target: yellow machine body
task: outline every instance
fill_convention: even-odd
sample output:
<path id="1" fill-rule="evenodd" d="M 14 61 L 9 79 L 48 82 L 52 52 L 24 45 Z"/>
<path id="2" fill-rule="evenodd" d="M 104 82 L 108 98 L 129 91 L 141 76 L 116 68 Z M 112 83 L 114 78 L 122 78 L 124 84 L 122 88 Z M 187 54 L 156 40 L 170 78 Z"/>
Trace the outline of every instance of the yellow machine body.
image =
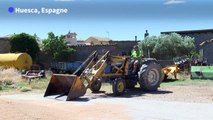
<path id="1" fill-rule="evenodd" d="M 177 64 L 173 64 L 175 65 L 168 66 L 163 68 L 162 71 L 164 75 L 163 76 L 163 81 L 165 78 L 164 79 L 165 75 L 170 76 L 174 76 L 175 80 L 177 76 L 177 74 L 180 70 L 180 69 Z"/>
<path id="2" fill-rule="evenodd" d="M 97 59 L 98 55 L 97 52 L 92 53 L 88 59 L 82 64 L 86 64 L 87 66 L 83 71 L 80 76 L 75 75 L 75 71 L 73 75 L 65 74 L 53 74 L 50 81 L 45 93 L 44 96 L 45 97 L 47 96 L 58 95 L 56 98 L 63 96 L 67 96 L 66 100 L 68 101 L 71 100 L 78 98 L 86 93 L 87 88 L 90 88 L 92 83 L 95 82 L 96 79 L 100 77 L 105 77 L 116 76 L 127 75 L 128 73 L 128 66 L 127 57 L 123 56 L 116 56 L 114 57 L 109 55 L 109 51 L 108 51 L 99 59 Z M 119 67 L 112 65 L 113 69 L 114 69 L 114 73 L 109 74 L 105 74 L 104 71 L 107 65 L 116 62 L 122 63 L 121 64 L 121 66 Z"/>

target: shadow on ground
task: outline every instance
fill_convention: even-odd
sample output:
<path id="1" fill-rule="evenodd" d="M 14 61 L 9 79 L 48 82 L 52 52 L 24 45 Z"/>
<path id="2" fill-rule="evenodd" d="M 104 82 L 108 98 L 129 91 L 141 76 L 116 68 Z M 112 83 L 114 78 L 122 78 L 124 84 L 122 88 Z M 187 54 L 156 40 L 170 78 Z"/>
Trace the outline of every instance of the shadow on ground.
<path id="1" fill-rule="evenodd" d="M 124 94 L 120 96 L 116 96 L 112 93 L 107 93 L 104 91 L 93 92 L 92 94 L 86 95 L 76 99 L 71 100 L 73 101 L 78 102 L 87 102 L 94 99 L 105 98 L 131 98 L 145 96 L 149 94 L 168 94 L 173 93 L 172 91 L 158 90 L 154 92 L 147 92 L 143 91 L 139 88 L 135 88 L 131 89 L 126 89 L 125 93 Z M 68 96 L 62 96 L 64 97 L 57 98 L 57 100 L 64 101 L 66 101 L 66 97 Z"/>
<path id="2" fill-rule="evenodd" d="M 178 81 L 178 79 L 167 79 L 163 80 L 163 83 L 168 83 Z"/>
<path id="3" fill-rule="evenodd" d="M 103 92 L 104 91 L 100 92 L 105 94 L 97 94 L 92 97 L 93 99 L 102 98 L 130 98 L 137 97 L 146 96 L 148 94 L 170 94 L 174 92 L 170 91 L 160 90 L 153 92 L 147 92 L 143 91 L 139 88 L 135 88 L 133 89 L 127 89 L 124 94 L 120 96 L 116 96 L 112 93 L 105 93 Z"/>

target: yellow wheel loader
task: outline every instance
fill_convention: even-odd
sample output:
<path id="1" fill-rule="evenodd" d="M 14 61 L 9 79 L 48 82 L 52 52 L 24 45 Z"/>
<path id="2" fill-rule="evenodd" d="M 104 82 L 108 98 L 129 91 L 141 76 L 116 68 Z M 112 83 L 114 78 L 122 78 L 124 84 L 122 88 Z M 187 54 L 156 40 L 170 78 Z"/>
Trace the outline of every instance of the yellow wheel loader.
<path id="1" fill-rule="evenodd" d="M 133 69 L 133 65 L 129 56 L 114 56 L 110 55 L 109 51 L 100 57 L 97 51 L 94 51 L 82 64 L 73 74 L 53 74 L 50 81 L 45 93 L 43 97 L 50 96 L 56 96 L 56 98 L 64 96 L 67 96 L 66 100 L 69 101 L 80 97 L 85 94 L 87 89 L 90 88 L 94 93 L 100 90 L 102 82 L 110 82 L 112 85 L 113 94 L 117 96 L 122 95 L 126 88 L 133 88 L 139 82 L 141 90 L 150 91 L 156 91 L 160 84 L 162 80 L 162 69 L 159 63 L 154 59 L 150 58 L 142 59 L 142 64 L 139 68 L 137 73 L 132 73 Z"/>

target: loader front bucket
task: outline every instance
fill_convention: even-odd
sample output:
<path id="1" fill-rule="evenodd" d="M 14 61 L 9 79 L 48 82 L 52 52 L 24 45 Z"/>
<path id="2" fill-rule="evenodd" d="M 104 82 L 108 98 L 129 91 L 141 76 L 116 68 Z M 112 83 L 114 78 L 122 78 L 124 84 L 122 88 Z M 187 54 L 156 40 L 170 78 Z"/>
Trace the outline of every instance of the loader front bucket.
<path id="1" fill-rule="evenodd" d="M 57 74 L 53 74 L 53 76 L 52 76 L 48 86 L 44 95 L 45 98 L 46 96 L 59 95 L 56 98 L 64 96 L 67 96 L 66 101 L 71 101 L 69 100 L 75 99 L 79 97 L 84 95 L 86 92 L 86 88 L 78 77 L 79 76 L 73 75 Z"/>

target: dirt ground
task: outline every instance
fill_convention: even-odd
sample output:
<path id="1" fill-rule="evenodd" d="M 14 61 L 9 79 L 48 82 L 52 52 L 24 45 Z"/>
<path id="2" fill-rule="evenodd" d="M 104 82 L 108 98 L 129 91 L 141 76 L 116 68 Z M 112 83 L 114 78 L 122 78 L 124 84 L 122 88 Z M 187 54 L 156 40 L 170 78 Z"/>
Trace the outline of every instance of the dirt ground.
<path id="1" fill-rule="evenodd" d="M 83 97 L 75 101 L 71 101 L 67 102 L 63 100 L 57 100 L 49 98 L 43 98 L 43 93 L 25 93 L 15 94 L 11 93 L 9 94 L 5 94 L 0 93 L 0 120 L 122 120 L 143 119 L 141 118 L 135 118 L 135 114 L 137 115 L 137 112 L 142 109 L 147 109 L 142 106 L 137 106 L 138 103 L 146 101 L 158 101 L 163 103 L 170 102 L 175 102 L 176 104 L 183 103 L 198 104 L 202 106 L 208 104 L 208 108 L 213 102 L 213 86 L 164 86 L 160 87 L 158 91 L 153 93 L 148 93 L 142 92 L 138 89 L 131 90 L 127 90 L 125 95 L 121 97 L 113 97 L 110 92 L 110 91 L 93 94 L 88 90 L 87 94 Z M 151 116 L 143 118 L 146 119 L 156 120 L 161 119 L 173 119 L 173 117 L 167 118 L 156 115 L 156 117 L 154 114 L 153 119 Z M 212 119 L 213 117 L 209 116 L 210 117 L 205 119 Z M 140 113 L 137 116 L 141 116 Z"/>

